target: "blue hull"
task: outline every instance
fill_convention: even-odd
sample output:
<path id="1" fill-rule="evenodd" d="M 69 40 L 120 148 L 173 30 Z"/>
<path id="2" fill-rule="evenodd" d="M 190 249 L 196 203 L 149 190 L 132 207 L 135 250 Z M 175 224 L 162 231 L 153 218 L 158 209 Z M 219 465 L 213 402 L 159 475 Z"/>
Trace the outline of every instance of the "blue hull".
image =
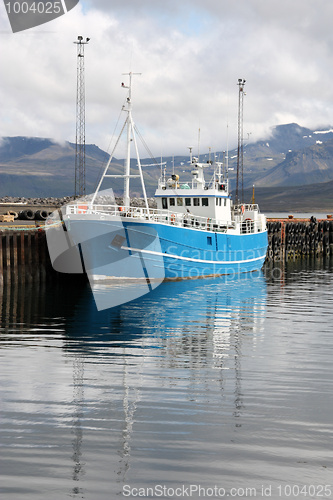
<path id="1" fill-rule="evenodd" d="M 265 260 L 268 242 L 267 231 L 261 233 L 237 235 L 170 226 L 159 224 L 148 224 L 151 229 L 157 232 L 163 256 L 163 261 L 165 273 L 165 278 L 172 279 L 243 273 L 261 269 Z M 124 228 L 131 227 L 131 223 L 124 222 Z M 147 227 L 148 223 L 143 225 Z"/>
<path id="2" fill-rule="evenodd" d="M 268 242 L 267 231 L 243 235 L 221 233 L 149 222 L 141 222 L 123 218 L 116 221 L 106 220 L 102 221 L 90 220 L 71 220 L 69 228 L 75 244 L 81 243 L 86 267 L 91 274 L 107 277 L 132 278 L 141 277 L 162 279 L 181 279 L 221 275 L 231 275 L 260 270 L 265 260 Z M 137 265 L 143 272 L 138 274 Z"/>

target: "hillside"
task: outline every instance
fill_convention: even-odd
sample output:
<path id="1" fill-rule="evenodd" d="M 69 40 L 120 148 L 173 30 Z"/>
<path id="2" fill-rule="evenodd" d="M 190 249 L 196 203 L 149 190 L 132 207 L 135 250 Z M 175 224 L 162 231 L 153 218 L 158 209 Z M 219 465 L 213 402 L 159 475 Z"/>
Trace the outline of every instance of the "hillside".
<path id="1" fill-rule="evenodd" d="M 333 141 L 332 139 L 324 143 L 319 143 L 299 151 L 294 151 L 287 153 L 286 158 L 268 172 L 260 179 L 256 183 L 257 186 L 295 186 L 303 184 L 307 185 L 316 182 L 327 182 L 333 180 Z"/>
<path id="2" fill-rule="evenodd" d="M 310 184 L 314 182 L 326 182 L 333 179 L 333 130 L 329 127 L 321 131 L 312 131 L 296 124 L 276 126 L 272 131 L 271 137 L 264 141 L 259 141 L 245 146 L 244 155 L 244 182 L 245 186 L 255 185 L 265 187 Z"/>
<path id="3" fill-rule="evenodd" d="M 325 188 L 333 179 L 333 131 L 328 127 L 320 131 L 313 131 L 295 124 L 287 124 L 273 128 L 269 137 L 260 141 L 244 144 L 244 186 L 245 190 L 255 184 L 258 195 L 263 196 L 263 203 L 276 203 L 275 195 L 293 204 L 300 204 L 303 197 L 306 203 L 325 205 L 325 211 L 331 203 L 330 192 Z M 0 196 L 46 197 L 51 196 L 59 197 L 74 195 L 75 144 L 67 142 L 60 144 L 46 138 L 8 137 L 0 140 Z M 93 192 L 109 155 L 94 144 L 88 145 L 86 147 L 86 193 Z M 149 157 L 142 160 L 148 196 L 153 196 L 160 174 L 160 166 Z M 190 179 L 191 168 L 188 155 L 164 158 L 167 173 L 171 173 L 173 165 L 185 183 Z M 237 150 L 231 150 L 229 154 L 229 177 L 232 189 L 235 188 L 237 157 Z M 121 194 L 123 186 L 123 179 L 111 179 L 103 188 L 112 186 L 116 194 Z M 118 174 L 123 170 L 124 160 L 114 158 L 111 164 L 111 173 Z M 142 196 L 139 179 L 135 179 L 131 186 L 133 196 Z M 326 200 L 316 194 L 311 187 L 315 183 L 323 183 L 318 192 L 327 192 Z M 297 193 L 288 187 L 310 186 L 310 190 L 302 189 Z M 200 161 L 208 161 L 209 157 L 208 153 L 200 156 Z M 212 169 L 207 168 L 207 180 L 213 174 Z M 221 160 L 223 156 L 223 152 L 215 152 L 216 156 Z"/>
<path id="4" fill-rule="evenodd" d="M 75 146 L 68 142 L 61 144 L 55 143 L 49 139 L 18 137 L 2 138 L 0 146 L 0 195 L 23 196 L 33 197 L 38 196 L 65 196 L 74 194 Z M 86 184 L 88 193 L 94 189 L 99 174 L 107 158 L 107 154 L 95 145 L 86 145 Z"/>
<path id="5" fill-rule="evenodd" d="M 20 137 L 5 137 L 0 141 L 0 196 L 22 196 L 29 197 L 52 196 L 59 197 L 72 195 L 74 191 L 75 153 L 75 144 L 67 142 L 62 144 L 57 143 L 49 139 Z M 109 157 L 107 153 L 103 151 L 95 145 L 86 145 L 86 193 L 93 192 Z M 154 193 L 160 173 L 158 162 L 151 158 L 142 158 L 147 191 L 150 196 Z M 191 166 L 188 161 L 188 157 L 179 157 L 170 157 L 166 159 L 168 171 L 171 171 L 173 161 L 190 175 Z M 106 180 L 104 188 L 112 186 L 116 194 L 121 194 L 123 187 L 123 179 Z M 110 173 L 119 174 L 123 172 L 124 160 L 114 158 L 110 167 Z M 142 196 L 141 184 L 138 179 L 133 179 L 131 186 L 133 196 Z M 136 166 L 136 160 L 132 160 L 132 166 Z M 145 168 L 145 164 L 150 166 Z"/>
<path id="6" fill-rule="evenodd" d="M 255 188 L 255 200 L 259 205 L 262 212 L 324 212 L 328 214 L 333 214 L 333 181 L 325 183 L 319 183 L 305 186 L 265 187 Z M 252 195 L 252 189 L 246 189 L 244 192 L 244 198 L 245 202 L 250 202 Z"/>

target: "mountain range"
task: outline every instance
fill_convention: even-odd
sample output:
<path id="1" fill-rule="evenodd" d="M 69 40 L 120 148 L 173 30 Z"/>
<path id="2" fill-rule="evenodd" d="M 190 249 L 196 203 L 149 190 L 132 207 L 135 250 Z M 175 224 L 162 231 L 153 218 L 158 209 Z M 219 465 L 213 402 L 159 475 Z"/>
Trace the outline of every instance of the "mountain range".
<path id="1" fill-rule="evenodd" d="M 256 199 L 265 210 L 307 210 L 333 210 L 333 131 L 330 126 L 320 130 L 310 130 L 294 123 L 274 127 L 269 137 L 259 141 L 244 143 L 243 174 L 245 202 L 252 192 L 252 185 L 255 185 Z M 67 141 L 61 144 L 46 138 L 26 137 L 3 137 L 0 141 L 0 196 L 15 196 L 36 197 L 51 196 L 58 197 L 69 196 L 74 193 L 75 145 Z M 93 193 L 109 155 L 94 144 L 86 144 L 86 193 Z M 142 160 L 148 196 L 153 196 L 162 167 L 148 156 Z M 171 173 L 174 165 L 175 170 L 185 182 L 189 180 L 192 168 L 187 155 L 163 158 L 167 173 Z M 235 189 L 237 158 L 237 149 L 229 151 L 229 176 L 231 187 Z M 124 159 L 114 158 L 110 166 L 111 173 L 118 174 L 123 170 Z M 122 179 L 113 179 L 112 186 L 116 194 L 121 194 L 123 183 Z M 132 187 L 132 196 L 141 196 L 140 182 L 135 178 Z M 207 162 L 212 154 L 207 153 L 200 156 L 200 161 Z M 215 152 L 216 157 L 222 160 L 223 152 Z M 214 173 L 207 167 L 207 178 Z M 108 185 L 103 185 L 103 189 L 112 185 L 110 180 Z"/>

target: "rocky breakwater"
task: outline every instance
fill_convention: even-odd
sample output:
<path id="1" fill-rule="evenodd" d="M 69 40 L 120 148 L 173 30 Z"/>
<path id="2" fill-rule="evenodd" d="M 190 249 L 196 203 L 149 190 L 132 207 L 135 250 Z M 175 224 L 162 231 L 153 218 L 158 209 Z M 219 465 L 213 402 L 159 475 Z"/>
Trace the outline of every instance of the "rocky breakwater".
<path id="1" fill-rule="evenodd" d="M 58 198 L 51 197 L 43 198 L 36 198 L 14 197 L 7 196 L 0 198 L 0 215 L 11 215 L 13 220 L 21 220 L 32 221 L 37 220 L 41 221 L 46 220 L 49 214 L 64 204 L 70 202 L 73 198 L 68 197 Z"/>
<path id="2" fill-rule="evenodd" d="M 7 215 L 11 216 L 11 220 L 28 221 L 43 221 L 55 210 L 68 203 L 74 202 L 75 198 L 66 196 L 68 197 L 57 198 L 53 197 L 37 198 L 13 197 L 8 196 L 0 198 L 0 215 Z M 97 198 L 95 203 L 104 205 L 106 204 L 115 205 L 113 204 L 122 205 L 123 203 L 123 199 L 119 197 L 105 197 L 102 196 Z M 146 204 L 142 198 L 131 198 L 131 206 L 142 207 Z M 149 198 L 148 200 L 150 208 L 156 208 L 156 203 L 153 198 Z M 91 199 L 91 195 L 89 196 L 80 198 L 80 201 L 85 201 L 89 202 Z"/>

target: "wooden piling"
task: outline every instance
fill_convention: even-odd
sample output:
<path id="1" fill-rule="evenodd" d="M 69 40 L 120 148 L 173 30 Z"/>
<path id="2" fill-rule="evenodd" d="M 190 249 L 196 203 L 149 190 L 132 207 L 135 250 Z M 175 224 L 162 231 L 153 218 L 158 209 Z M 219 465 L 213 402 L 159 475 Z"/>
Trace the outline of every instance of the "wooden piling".
<path id="1" fill-rule="evenodd" d="M 48 250 L 46 239 L 46 234 L 43 228 L 30 228 L 0 227 L 0 281 L 10 282 L 12 280 L 22 282 L 28 282 L 44 280 L 51 274 L 53 279 L 57 273 L 53 269 L 51 265 Z"/>
<path id="2" fill-rule="evenodd" d="M 3 249 L 2 238 L 2 234 L 0 234 L 0 281 L 3 282 Z"/>

